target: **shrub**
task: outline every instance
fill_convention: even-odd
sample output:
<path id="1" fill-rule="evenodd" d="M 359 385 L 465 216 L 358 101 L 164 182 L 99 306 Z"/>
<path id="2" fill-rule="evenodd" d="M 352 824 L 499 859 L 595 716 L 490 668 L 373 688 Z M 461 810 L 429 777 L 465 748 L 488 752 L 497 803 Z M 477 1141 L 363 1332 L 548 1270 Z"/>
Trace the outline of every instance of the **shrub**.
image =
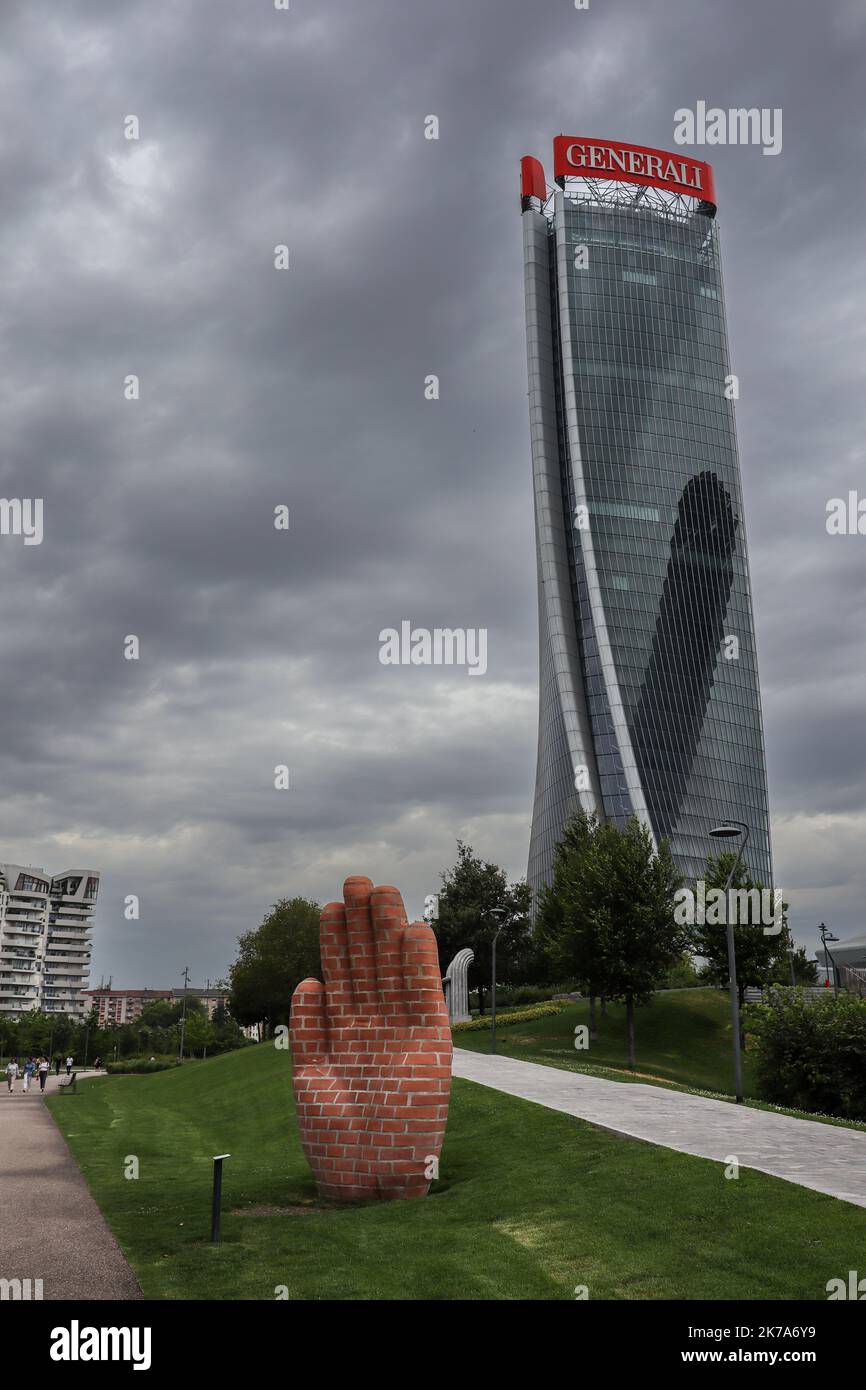
<path id="1" fill-rule="evenodd" d="M 754 1042 L 757 1084 L 761 1098 L 788 1108 L 822 1113 L 848 1119 L 866 1119 L 866 1000 L 852 995 L 826 996 L 809 1005 L 801 989 L 770 989 L 768 1002 L 747 1007 L 744 1012 L 747 1030 Z"/>
<path id="2" fill-rule="evenodd" d="M 129 1059 L 121 1061 L 113 1061 L 106 1064 L 105 1069 L 107 1073 L 115 1075 L 138 1074 L 152 1073 L 171 1069 L 181 1064 L 175 1060 L 156 1060 L 152 1061 L 144 1059 Z"/>
<path id="3" fill-rule="evenodd" d="M 515 1011 L 500 1014 L 498 1008 L 496 1017 L 497 1027 L 532 1021 L 536 1019 L 560 1013 L 567 1006 L 562 1003 L 550 1002 L 531 1006 Z M 459 1023 L 452 1026 L 452 1033 L 489 1030 L 491 1021 L 489 1014 L 467 1022 Z"/>
<path id="4" fill-rule="evenodd" d="M 573 979 L 545 985 L 527 984 L 497 989 L 497 1006 L 517 1006 L 534 1004 L 551 1001 L 555 995 L 569 993 L 577 990 L 577 984 Z"/>
<path id="5" fill-rule="evenodd" d="M 690 956 L 684 955 L 671 966 L 661 987 L 671 989 L 697 987 L 702 982 Z"/>

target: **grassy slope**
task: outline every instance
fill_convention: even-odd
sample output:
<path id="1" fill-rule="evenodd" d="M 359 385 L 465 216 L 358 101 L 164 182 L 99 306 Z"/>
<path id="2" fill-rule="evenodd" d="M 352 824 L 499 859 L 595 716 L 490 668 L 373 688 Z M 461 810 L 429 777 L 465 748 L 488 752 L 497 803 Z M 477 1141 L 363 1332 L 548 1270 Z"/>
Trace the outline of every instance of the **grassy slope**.
<path id="1" fill-rule="evenodd" d="M 638 1072 L 699 1089 L 733 1093 L 733 1078 L 729 1002 L 725 993 L 707 988 L 657 994 L 650 1005 L 636 1009 L 636 1048 Z M 626 1069 L 625 1005 L 610 1004 L 606 1019 L 597 1011 L 599 1039 L 585 1051 L 574 1050 L 574 1031 L 577 1024 L 588 1024 L 589 1003 L 583 1002 L 569 1006 L 557 1015 L 497 1030 L 497 1051 L 508 1056 L 567 1067 L 590 1064 Z M 486 1052 L 490 1045 L 489 1032 L 455 1034 L 456 1045 Z M 744 1057 L 744 1094 L 754 1094 L 748 1050 Z"/>
<path id="2" fill-rule="evenodd" d="M 274 1298 L 277 1285 L 287 1285 L 291 1298 L 567 1299 L 584 1283 L 593 1298 L 825 1298 L 826 1281 L 855 1267 L 866 1236 L 866 1212 L 745 1169 L 737 1182 L 724 1179 L 721 1165 L 615 1137 L 581 1122 L 467 1083 L 456 1082 L 440 1180 L 424 1201 L 267 1216 L 242 1215 L 244 1206 L 313 1203 L 315 1192 L 292 1118 L 289 1054 L 265 1045 L 177 1072 L 84 1081 L 77 1096 L 53 1098 L 50 1106 L 149 1298 Z M 211 1156 L 226 1150 L 223 1243 L 208 1243 Z M 140 1158 L 140 1179 L 125 1180 L 122 1165 L 130 1153 Z"/>

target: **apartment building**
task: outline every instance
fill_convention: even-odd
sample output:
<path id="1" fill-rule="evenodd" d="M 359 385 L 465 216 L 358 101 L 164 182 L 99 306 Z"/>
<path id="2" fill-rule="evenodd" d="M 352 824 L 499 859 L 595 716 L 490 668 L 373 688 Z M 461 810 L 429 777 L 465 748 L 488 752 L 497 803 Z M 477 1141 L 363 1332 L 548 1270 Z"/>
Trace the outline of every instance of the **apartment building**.
<path id="1" fill-rule="evenodd" d="M 172 1002 L 172 991 L 144 989 L 117 990 L 109 986 L 88 991 L 87 996 L 98 1015 L 98 1023 L 100 1027 L 113 1027 L 134 1022 L 140 1017 L 142 1010 L 146 1005 L 155 1001 Z"/>
<path id="2" fill-rule="evenodd" d="M 174 1004 L 181 1003 L 184 997 L 201 1004 L 210 1019 L 220 1003 L 227 1004 L 228 997 L 225 992 L 214 987 L 208 989 L 191 987 L 172 990 L 132 989 L 116 989 L 109 985 L 86 992 L 93 1008 L 97 1010 L 99 1027 L 111 1027 L 136 1022 L 146 1004 L 162 1000 Z"/>
<path id="3" fill-rule="evenodd" d="M 0 862 L 0 1016 L 14 1020 L 34 1008 L 82 1019 L 89 1009 L 85 991 L 89 982 L 93 919 L 99 884 L 99 873 L 91 869 L 70 869 L 52 877 L 42 868 Z"/>

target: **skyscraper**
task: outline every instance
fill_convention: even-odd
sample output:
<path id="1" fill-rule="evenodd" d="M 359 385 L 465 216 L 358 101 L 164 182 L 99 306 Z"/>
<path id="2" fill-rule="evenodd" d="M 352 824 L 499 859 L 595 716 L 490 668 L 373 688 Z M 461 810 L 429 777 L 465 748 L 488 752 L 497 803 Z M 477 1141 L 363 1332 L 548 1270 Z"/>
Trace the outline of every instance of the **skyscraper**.
<path id="1" fill-rule="evenodd" d="M 683 156 L 614 141 L 559 136 L 554 143 L 555 190 L 549 194 L 541 162 L 527 156 L 521 170 L 530 415 L 539 587 L 540 675 L 538 758 L 528 875 L 534 889 L 549 879 L 554 847 L 569 816 L 582 807 L 621 824 L 633 814 L 648 825 L 656 843 L 667 836 L 679 869 L 688 878 L 699 877 L 713 846 L 707 832 L 722 819 L 737 819 L 750 826 L 745 865 L 767 887 L 772 878 L 763 733 L 734 411 L 738 387 L 729 362 L 713 174 L 709 165 Z"/>

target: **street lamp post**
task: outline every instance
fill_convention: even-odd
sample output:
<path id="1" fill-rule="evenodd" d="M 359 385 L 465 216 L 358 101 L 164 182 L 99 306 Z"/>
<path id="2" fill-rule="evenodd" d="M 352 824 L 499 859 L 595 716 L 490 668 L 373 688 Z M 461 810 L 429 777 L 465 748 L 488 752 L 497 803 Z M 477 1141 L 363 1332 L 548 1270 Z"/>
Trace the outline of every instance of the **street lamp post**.
<path id="1" fill-rule="evenodd" d="M 501 921 L 493 936 L 492 943 L 491 1005 L 491 1053 L 495 1055 L 496 1049 L 496 946 L 498 937 L 505 923 Z M 505 915 L 505 908 L 494 908 L 489 911 L 490 916 L 496 919 L 502 919 Z"/>
<path id="2" fill-rule="evenodd" d="M 729 988 L 732 1024 L 736 1104 L 743 1103 L 742 1064 L 740 1032 L 739 1000 L 736 971 L 735 943 L 731 907 L 731 886 L 749 837 L 749 827 L 743 822 L 728 822 L 710 829 L 710 837 L 721 839 L 743 836 L 735 861 L 728 875 L 725 888 L 726 924 L 726 936 L 729 974 Z"/>
<path id="3" fill-rule="evenodd" d="M 186 1006 L 188 990 L 189 972 L 188 967 L 185 967 L 183 974 L 184 984 L 184 990 L 182 1006 L 182 1013 L 180 1023 L 179 1050 L 179 1062 L 183 1063 L 184 1048 Z"/>
<path id="4" fill-rule="evenodd" d="M 209 1004 L 210 984 L 209 978 L 206 984 L 205 1007 L 205 1040 L 203 1048 L 203 1060 L 207 1059 L 207 1048 L 206 1044 L 207 1028 L 210 1018 Z"/>
<path id="5" fill-rule="evenodd" d="M 825 957 L 825 975 L 829 983 L 829 972 L 827 968 L 827 961 L 829 960 L 833 970 L 833 977 L 834 997 L 838 997 L 838 990 L 837 971 L 835 962 L 827 947 L 827 941 L 837 942 L 839 938 L 832 934 L 823 922 L 819 926 L 820 934 Z"/>

